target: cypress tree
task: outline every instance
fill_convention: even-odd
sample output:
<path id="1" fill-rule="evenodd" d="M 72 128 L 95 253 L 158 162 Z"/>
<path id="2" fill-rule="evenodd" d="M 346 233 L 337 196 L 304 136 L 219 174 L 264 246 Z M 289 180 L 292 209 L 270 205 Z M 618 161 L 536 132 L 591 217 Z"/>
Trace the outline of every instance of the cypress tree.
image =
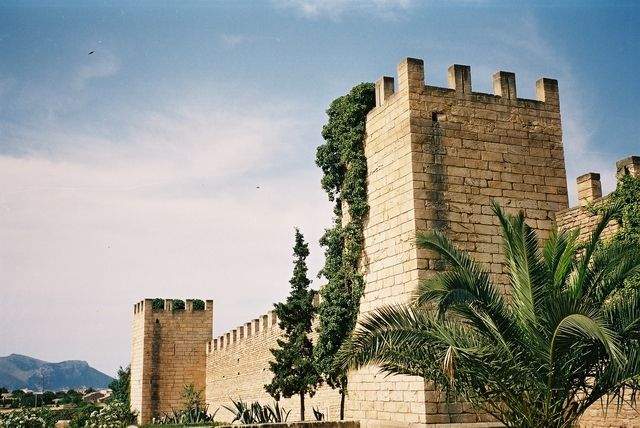
<path id="1" fill-rule="evenodd" d="M 300 231 L 295 228 L 294 264 L 293 275 L 290 281 L 291 291 L 285 302 L 275 304 L 275 312 L 279 321 L 279 326 L 284 332 L 283 338 L 277 341 L 278 347 L 271 350 L 274 360 L 270 362 L 270 369 L 274 375 L 270 384 L 265 385 L 266 391 L 277 400 L 282 396 L 286 398 L 299 394 L 300 400 L 300 417 L 304 422 L 305 408 L 305 394 L 314 395 L 320 379 L 313 362 L 313 346 L 309 336 L 312 330 L 312 321 L 315 314 L 313 303 L 314 292 L 309 289 L 310 281 L 307 277 L 307 270 L 306 259 L 309 254 L 309 247 Z"/>

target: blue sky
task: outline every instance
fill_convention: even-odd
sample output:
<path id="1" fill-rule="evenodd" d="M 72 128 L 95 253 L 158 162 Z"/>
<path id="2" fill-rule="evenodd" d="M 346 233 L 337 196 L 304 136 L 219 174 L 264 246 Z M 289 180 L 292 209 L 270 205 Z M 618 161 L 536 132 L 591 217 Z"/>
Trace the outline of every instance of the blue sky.
<path id="1" fill-rule="evenodd" d="M 432 1 L 380 0 L 369 2 L 276 0 L 267 2 L 76 2 L 3 2 L 0 8 L 0 273 L 3 297 L 0 301 L 0 355 L 17 352 L 52 360 L 83 359 L 110 373 L 128 361 L 131 307 L 140 298 L 159 296 L 215 298 L 215 325 L 216 335 L 257 316 L 287 294 L 294 226 L 299 226 L 312 244 L 311 272 L 314 276 L 323 261 L 316 242 L 330 219 L 330 207 L 319 187 L 320 174 L 313 161 L 328 102 L 359 82 L 395 74 L 395 65 L 405 56 L 424 58 L 428 83 L 445 87 L 448 64 L 470 64 L 475 91 L 491 92 L 491 74 L 499 69 L 516 72 L 519 97 L 534 97 L 534 82 L 540 75 L 559 79 L 571 200 L 575 176 L 588 171 L 602 172 L 605 191 L 612 189 L 615 160 L 639 153 L 640 81 L 640 8 L 631 2 L 523 2 L 453 1 L 444 6 Z"/>

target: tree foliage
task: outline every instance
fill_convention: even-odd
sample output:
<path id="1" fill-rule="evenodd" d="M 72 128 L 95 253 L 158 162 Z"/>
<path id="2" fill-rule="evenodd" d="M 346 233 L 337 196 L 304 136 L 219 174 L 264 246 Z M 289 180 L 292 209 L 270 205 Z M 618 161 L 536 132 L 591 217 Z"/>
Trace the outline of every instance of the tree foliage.
<path id="1" fill-rule="evenodd" d="M 631 244 L 640 242 L 640 178 L 629 175 L 623 175 L 618 181 L 616 190 L 606 197 L 603 203 L 591 207 L 592 212 L 596 214 L 601 214 L 608 210 L 615 209 L 613 219 L 617 221 L 619 228 L 608 245 Z M 627 289 L 640 289 L 640 272 L 627 279 L 626 283 Z"/>
<path id="2" fill-rule="evenodd" d="M 285 302 L 275 304 L 275 312 L 279 320 L 279 326 L 284 332 L 283 338 L 277 341 L 278 347 L 271 350 L 274 360 L 269 363 L 274 376 L 270 384 L 265 385 L 266 391 L 277 400 L 282 396 L 288 398 L 294 395 L 300 395 L 301 413 L 301 419 L 304 420 L 304 394 L 314 395 L 319 379 L 313 360 L 313 346 L 309 336 L 312 330 L 312 321 L 315 314 L 313 303 L 314 292 L 309 288 L 310 281 L 307 277 L 307 270 L 306 259 L 309 254 L 308 244 L 304 240 L 303 236 L 297 228 L 295 232 L 294 265 L 293 275 L 290 281 L 291 291 Z"/>
<path id="3" fill-rule="evenodd" d="M 333 226 L 326 230 L 320 241 L 325 251 L 325 264 L 319 275 L 325 277 L 327 282 L 320 291 L 321 301 L 319 308 L 319 337 L 315 347 L 315 362 L 324 379 L 330 387 L 339 389 L 342 395 L 341 414 L 343 419 L 344 396 L 347 386 L 347 372 L 335 362 L 336 354 L 355 326 L 360 300 L 364 287 L 364 282 L 359 269 L 364 242 L 363 227 L 368 210 L 366 182 L 367 178 L 367 168 L 363 145 L 365 134 L 366 115 L 375 105 L 374 84 L 362 83 L 353 88 L 349 93 L 334 100 L 327 111 L 328 121 L 322 132 L 325 143 L 317 148 L 316 163 L 323 171 L 322 186 L 331 201 L 335 201 Z"/>
<path id="4" fill-rule="evenodd" d="M 130 383 L 131 369 L 129 364 L 124 368 L 120 366 L 117 372 L 117 377 L 107 386 L 113 391 L 111 396 L 112 400 L 116 400 L 126 404 L 126 405 L 130 405 Z"/>
<path id="5" fill-rule="evenodd" d="M 194 299 L 192 303 L 192 307 L 194 311 L 202 311 L 206 309 L 206 305 L 204 301 L 200 299 Z"/>
<path id="6" fill-rule="evenodd" d="M 622 288 L 625 280 L 640 270 L 640 249 L 637 242 L 618 242 L 609 246 L 600 245 L 600 236 L 607 223 L 620 213 L 606 210 L 587 244 L 579 244 L 577 231 L 553 232 L 541 250 L 535 232 L 525 223 L 523 214 L 512 216 L 504 214 L 497 205 L 493 207 L 502 227 L 503 247 L 513 295 L 505 298 L 486 270 L 439 232 L 419 234 L 417 242 L 420 247 L 438 253 L 451 268 L 420 284 L 413 305 L 381 308 L 364 319 L 341 353 L 343 365 L 360 366 L 376 362 L 386 373 L 422 376 L 449 392 L 459 396 L 511 427 L 570 427 L 590 405 L 601 399 L 610 400 L 620 399 L 625 387 L 634 400 L 640 371 L 640 290 L 635 290 L 622 299 L 613 298 Z"/>

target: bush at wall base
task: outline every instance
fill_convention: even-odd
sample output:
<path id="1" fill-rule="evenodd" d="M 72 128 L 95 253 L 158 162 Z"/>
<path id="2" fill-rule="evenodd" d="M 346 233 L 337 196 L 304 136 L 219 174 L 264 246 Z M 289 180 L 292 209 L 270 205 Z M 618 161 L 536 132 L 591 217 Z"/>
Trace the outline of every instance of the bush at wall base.
<path id="1" fill-rule="evenodd" d="M 125 403 L 117 401 L 113 401 L 108 404 L 92 412 L 89 416 L 84 425 L 85 427 L 96 428 L 123 428 L 136 423 L 136 414 L 130 411 L 129 407 Z"/>

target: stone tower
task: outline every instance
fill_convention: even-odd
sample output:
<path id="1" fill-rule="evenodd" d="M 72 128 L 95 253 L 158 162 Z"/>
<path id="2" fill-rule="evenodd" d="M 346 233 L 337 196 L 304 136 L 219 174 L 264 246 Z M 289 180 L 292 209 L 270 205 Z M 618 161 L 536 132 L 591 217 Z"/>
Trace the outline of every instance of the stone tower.
<path id="1" fill-rule="evenodd" d="M 419 282 L 440 268 L 440 262 L 431 254 L 415 247 L 416 232 L 438 229 L 447 234 L 455 243 L 485 265 L 507 292 L 508 281 L 503 272 L 498 223 L 491 210 L 491 200 L 495 199 L 509 211 L 524 210 L 528 222 L 544 237 L 553 227 L 555 212 L 568 207 L 557 80 L 543 78 L 536 82 L 537 100 L 518 99 L 514 73 L 500 71 L 493 75 L 494 94 L 472 92 L 470 66 L 454 65 L 448 69 L 449 89 L 425 85 L 423 60 L 408 58 L 399 63 L 397 85 L 392 77 L 384 77 L 376 82 L 376 106 L 367 117 L 365 148 L 368 170 L 368 197 L 370 212 L 365 228 L 365 246 L 363 264 L 366 286 L 361 302 L 361 315 L 381 306 L 407 301 Z M 480 423 L 484 417 L 476 415 L 463 403 L 446 403 L 445 397 L 420 378 L 401 376 L 384 377 L 375 367 L 352 372 L 349 380 L 348 417 L 370 425 L 388 426 L 433 423 Z"/>
<path id="2" fill-rule="evenodd" d="M 203 310 L 194 309 L 193 300 L 186 300 L 185 308 L 181 310 L 173 310 L 173 300 L 165 300 L 162 309 L 153 309 L 153 299 L 146 299 L 134 305 L 132 326 L 131 377 L 131 409 L 137 411 L 139 423 L 146 423 L 166 412 L 181 409 L 181 394 L 185 385 L 192 384 L 199 390 L 205 391 L 206 344 L 212 339 L 213 301 L 208 299 Z"/>

